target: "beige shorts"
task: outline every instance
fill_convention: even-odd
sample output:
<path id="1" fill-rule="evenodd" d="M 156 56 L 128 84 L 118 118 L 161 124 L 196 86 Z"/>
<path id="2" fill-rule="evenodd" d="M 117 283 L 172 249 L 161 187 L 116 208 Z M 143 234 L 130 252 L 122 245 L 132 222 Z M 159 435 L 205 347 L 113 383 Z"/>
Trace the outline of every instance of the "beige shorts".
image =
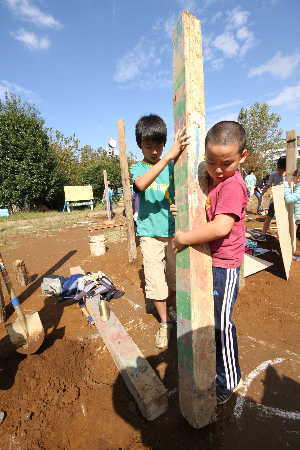
<path id="1" fill-rule="evenodd" d="M 145 291 L 147 299 L 158 300 L 166 300 L 171 290 L 175 292 L 176 291 L 176 265 L 175 254 L 172 248 L 172 238 L 164 238 L 144 236 L 140 238 L 140 245 L 143 257 L 144 272 L 145 280 Z"/>

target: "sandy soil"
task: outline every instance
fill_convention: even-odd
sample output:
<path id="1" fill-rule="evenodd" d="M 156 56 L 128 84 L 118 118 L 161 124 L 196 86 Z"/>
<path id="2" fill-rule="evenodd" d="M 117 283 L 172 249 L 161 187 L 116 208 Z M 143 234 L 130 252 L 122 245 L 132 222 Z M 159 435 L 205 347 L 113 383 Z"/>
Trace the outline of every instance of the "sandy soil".
<path id="1" fill-rule="evenodd" d="M 25 357 L 15 352 L 8 340 L 3 325 L 0 325 L 0 408 L 6 412 L 5 420 L 0 426 L 0 448 L 4 450 L 24 449 L 139 449 L 143 448 L 164 449 L 299 449 L 300 410 L 299 405 L 300 391 L 299 308 L 300 290 L 299 263 L 293 262 L 289 281 L 284 280 L 281 257 L 274 251 L 263 256 L 275 263 L 271 268 L 246 278 L 246 286 L 240 293 L 235 313 L 239 336 L 241 365 L 245 382 L 245 389 L 224 407 L 218 409 L 218 421 L 202 430 L 193 430 L 182 417 L 178 406 L 176 344 L 175 332 L 170 350 L 158 351 L 154 345 L 154 336 L 159 324 L 152 315 L 146 314 L 142 283 L 142 270 L 140 253 L 136 263 L 130 266 L 127 262 L 127 245 L 125 241 L 110 243 L 106 256 L 90 257 L 87 225 L 37 235 L 19 235 L 9 240 L 13 244 L 2 251 L 11 272 L 14 259 L 24 259 L 33 281 L 27 288 L 15 287 L 26 312 L 38 310 L 47 333 L 44 344 L 37 354 Z M 69 275 L 69 267 L 80 265 L 86 271 L 102 270 L 126 293 L 122 298 L 111 302 L 111 307 L 157 373 L 169 391 L 169 411 L 151 423 L 145 421 L 119 375 L 108 351 L 94 328 L 85 322 L 77 305 L 42 296 L 40 285 L 44 274 Z M 278 242 L 275 236 L 261 246 L 278 250 Z M 9 320 L 15 319 L 12 310 L 7 306 Z M 251 226 L 262 226 L 261 222 L 252 222 Z M 122 237 L 121 231 L 115 240 Z"/>

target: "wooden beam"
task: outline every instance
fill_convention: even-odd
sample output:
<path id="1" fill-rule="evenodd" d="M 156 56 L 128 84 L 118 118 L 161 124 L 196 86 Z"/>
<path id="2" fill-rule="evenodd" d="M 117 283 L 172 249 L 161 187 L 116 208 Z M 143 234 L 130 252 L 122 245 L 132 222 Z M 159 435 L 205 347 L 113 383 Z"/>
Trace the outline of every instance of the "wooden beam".
<path id="1" fill-rule="evenodd" d="M 216 371 L 214 315 L 212 269 L 209 245 L 205 244 L 187 248 L 177 254 L 176 263 L 177 290 L 176 295 L 178 324 L 177 324 L 180 408 L 183 415 L 194 428 L 201 428 L 213 421 L 216 403 L 215 392 L 215 379 Z M 176 230 L 188 230 L 206 222 L 205 206 L 207 187 L 206 176 L 201 172 L 198 180 L 198 166 L 204 159 L 205 117 L 203 64 L 200 21 L 188 13 L 184 11 L 173 33 L 173 99 L 175 131 L 185 126 L 191 139 L 190 147 L 179 158 L 175 167 L 175 180 L 177 212 Z"/>
<path id="2" fill-rule="evenodd" d="M 104 182 L 105 190 L 105 197 L 106 207 L 107 217 L 110 221 L 111 219 L 111 212 L 109 199 L 108 186 L 107 172 L 104 168 L 103 173 Z"/>
<path id="3" fill-rule="evenodd" d="M 124 120 L 118 120 L 117 124 L 118 130 L 119 151 L 119 155 L 121 172 L 123 191 L 124 204 L 126 216 L 127 226 L 128 240 L 127 238 L 128 246 L 128 254 L 129 264 L 136 260 L 137 256 L 137 251 L 136 246 L 134 224 L 132 204 L 132 195 L 130 187 L 130 180 L 128 166 L 128 162 L 126 153 L 125 132 L 125 125 Z"/>
<path id="4" fill-rule="evenodd" d="M 258 272 L 267 268 L 273 265 L 273 263 L 251 255 L 245 253 L 244 257 L 244 261 L 243 266 L 244 264 L 244 277 L 247 277 Z"/>
<path id="5" fill-rule="evenodd" d="M 297 144 L 297 134 L 296 130 L 291 130 L 286 132 L 286 143 L 287 147 L 286 156 L 286 172 L 288 181 L 293 182 L 293 173 L 297 167 L 297 159 L 298 155 Z M 296 229 L 294 213 L 294 203 L 287 205 L 288 212 L 289 216 L 289 227 L 292 245 L 293 252 L 297 251 L 296 250 L 296 241 L 297 243 L 296 234 Z"/>
<path id="6" fill-rule="evenodd" d="M 284 198 L 284 185 L 272 186 L 272 192 L 274 204 L 276 220 L 278 231 L 279 240 L 283 262 L 286 276 L 286 279 L 288 279 L 291 265 L 292 261 L 292 244 L 290 232 L 289 227 L 289 216 L 286 204 Z"/>
<path id="7" fill-rule="evenodd" d="M 96 327 L 102 339 L 110 352 L 113 359 L 128 388 L 135 400 L 143 416 L 150 421 L 155 419 L 165 412 L 168 407 L 168 397 L 166 389 L 150 365 L 126 331 L 114 313 L 110 311 L 110 318 L 107 322 L 103 322 L 100 317 L 99 309 L 96 302 L 88 298 L 86 302 L 88 311 L 90 312 L 95 322 Z"/>

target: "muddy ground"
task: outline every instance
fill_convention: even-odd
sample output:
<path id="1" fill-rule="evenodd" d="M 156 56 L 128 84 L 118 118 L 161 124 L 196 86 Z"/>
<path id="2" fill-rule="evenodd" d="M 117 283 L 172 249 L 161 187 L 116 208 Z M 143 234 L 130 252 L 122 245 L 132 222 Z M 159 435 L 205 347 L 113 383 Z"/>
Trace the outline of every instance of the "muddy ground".
<path id="1" fill-rule="evenodd" d="M 154 345 L 154 336 L 158 328 L 158 322 L 152 315 L 146 314 L 142 282 L 142 269 L 140 252 L 137 262 L 130 266 L 127 261 L 127 246 L 122 228 L 111 230 L 109 240 L 109 248 L 105 256 L 90 257 L 88 237 L 103 231 L 89 232 L 86 222 L 62 230 L 22 235 L 6 238 L 2 251 L 11 272 L 14 259 L 24 259 L 33 281 L 27 288 L 14 285 L 27 313 L 39 310 L 47 335 L 43 345 L 37 354 L 25 357 L 15 352 L 9 342 L 3 325 L 0 326 L 0 409 L 6 411 L 6 418 L 0 426 L 0 448 L 4 450 L 45 449 L 49 450 L 64 449 L 192 449 L 295 449 L 300 447 L 300 351 L 299 347 L 300 291 L 299 263 L 293 261 L 289 281 L 284 280 L 282 261 L 279 252 L 269 252 L 263 257 L 275 263 L 273 267 L 246 278 L 246 286 L 240 293 L 235 313 L 240 345 L 240 359 L 244 382 L 244 389 L 225 406 L 218 409 L 218 421 L 202 430 L 193 430 L 181 415 L 178 403 L 176 347 L 175 333 L 169 350 L 159 352 Z M 126 293 L 122 298 L 111 302 L 111 307 L 168 389 L 169 395 L 169 411 L 151 423 L 144 420 L 122 380 L 108 351 L 94 328 L 86 323 L 77 305 L 67 301 L 59 302 L 56 298 L 43 296 L 39 287 L 44 274 L 69 275 L 69 268 L 78 264 L 86 271 L 102 270 Z M 279 251 L 276 230 L 272 229 L 273 236 L 261 246 Z M 247 225 L 262 227 L 261 217 L 258 222 L 252 221 Z M 7 306 L 9 320 L 15 319 L 12 310 Z"/>

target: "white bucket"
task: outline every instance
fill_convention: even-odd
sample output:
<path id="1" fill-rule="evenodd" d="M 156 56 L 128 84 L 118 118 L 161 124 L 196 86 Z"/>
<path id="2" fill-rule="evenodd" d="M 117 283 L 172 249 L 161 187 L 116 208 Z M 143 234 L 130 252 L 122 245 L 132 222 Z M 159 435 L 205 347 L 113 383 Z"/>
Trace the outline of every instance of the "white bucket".
<path id="1" fill-rule="evenodd" d="M 105 236 L 103 235 L 98 235 L 94 236 L 91 236 L 89 239 L 90 251 L 92 256 L 100 256 L 104 254 L 105 254 L 106 250 L 105 240 Z"/>

